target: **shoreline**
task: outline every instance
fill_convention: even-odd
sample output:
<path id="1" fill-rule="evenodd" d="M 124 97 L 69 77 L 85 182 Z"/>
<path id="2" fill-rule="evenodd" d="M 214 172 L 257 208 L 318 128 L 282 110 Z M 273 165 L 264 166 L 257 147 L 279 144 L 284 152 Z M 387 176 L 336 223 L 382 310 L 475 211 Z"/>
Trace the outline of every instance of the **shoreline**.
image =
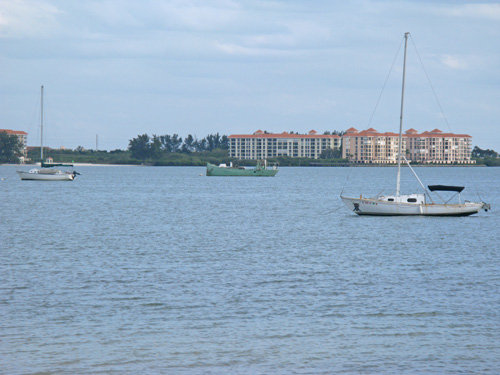
<path id="1" fill-rule="evenodd" d="M 134 166 L 135 167 L 139 167 L 143 165 L 125 164 L 103 164 L 83 163 L 71 163 L 72 165 L 76 167 L 87 166 L 93 166 L 104 167 L 119 166 L 130 167 Z M 15 164 L 3 163 L 5 164 L 0 164 L 0 166 L 11 166 L 24 167 L 28 167 L 33 168 L 40 167 L 40 163 L 32 164 Z"/>
<path id="2" fill-rule="evenodd" d="M 290 166 L 286 165 L 280 166 L 280 168 L 289 167 L 297 167 L 304 168 L 302 167 L 321 168 L 359 168 L 368 167 L 366 168 L 381 167 L 385 168 L 392 167 L 397 167 L 397 164 L 355 164 L 333 165 L 322 165 L 319 163 L 313 163 L 313 165 L 292 165 Z M 71 163 L 75 167 L 147 167 L 206 167 L 202 165 L 170 165 L 156 166 L 148 164 L 115 164 Z M 465 167 L 469 168 L 486 167 L 496 167 L 494 166 L 489 166 L 485 164 L 429 164 L 425 165 L 415 164 L 411 164 L 412 167 L 424 168 L 428 167 L 432 168 L 439 167 Z M 39 163 L 37 164 L 15 164 L 3 163 L 5 164 L 0 164 L 0 166 L 32 167 L 40 167 Z M 401 167 L 408 167 L 402 164 Z"/>

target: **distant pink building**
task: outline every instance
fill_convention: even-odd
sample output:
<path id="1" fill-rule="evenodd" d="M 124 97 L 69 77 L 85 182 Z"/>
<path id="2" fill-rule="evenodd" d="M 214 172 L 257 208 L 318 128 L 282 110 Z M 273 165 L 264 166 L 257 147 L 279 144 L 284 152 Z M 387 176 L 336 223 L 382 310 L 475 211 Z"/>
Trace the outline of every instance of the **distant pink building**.
<path id="1" fill-rule="evenodd" d="M 443 133 L 440 129 L 419 133 L 414 129 L 409 129 L 402 136 L 402 149 L 407 160 L 422 163 L 436 163 L 449 164 L 453 163 L 468 164 L 476 163 L 471 159 L 472 143 L 472 136 L 464 134 Z M 399 140 L 399 134 L 390 132 L 380 133 L 372 128 L 360 132 L 354 128 L 349 128 L 342 138 L 343 147 L 342 156 L 355 163 L 397 163 Z"/>

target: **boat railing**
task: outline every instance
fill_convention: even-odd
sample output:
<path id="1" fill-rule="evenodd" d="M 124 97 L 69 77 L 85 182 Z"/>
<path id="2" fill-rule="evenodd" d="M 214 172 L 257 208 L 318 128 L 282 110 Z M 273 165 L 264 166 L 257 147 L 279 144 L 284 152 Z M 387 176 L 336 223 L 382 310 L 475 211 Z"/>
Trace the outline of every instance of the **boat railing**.
<path id="1" fill-rule="evenodd" d="M 271 162 L 273 163 L 268 163 L 268 167 L 273 170 L 277 170 L 279 165 L 279 163 L 275 162 Z"/>

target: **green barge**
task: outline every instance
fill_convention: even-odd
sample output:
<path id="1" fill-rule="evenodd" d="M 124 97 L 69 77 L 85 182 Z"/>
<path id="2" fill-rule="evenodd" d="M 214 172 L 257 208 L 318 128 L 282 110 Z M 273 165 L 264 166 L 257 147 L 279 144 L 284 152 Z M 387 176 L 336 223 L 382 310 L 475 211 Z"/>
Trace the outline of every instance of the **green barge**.
<path id="1" fill-rule="evenodd" d="M 275 176 L 278 171 L 278 167 L 277 163 L 273 163 L 268 166 L 266 160 L 262 161 L 258 160 L 255 168 L 247 168 L 239 166 L 233 166 L 231 162 L 229 166 L 225 164 L 221 164 L 218 166 L 208 163 L 207 164 L 206 176 L 257 176 L 270 177 Z"/>

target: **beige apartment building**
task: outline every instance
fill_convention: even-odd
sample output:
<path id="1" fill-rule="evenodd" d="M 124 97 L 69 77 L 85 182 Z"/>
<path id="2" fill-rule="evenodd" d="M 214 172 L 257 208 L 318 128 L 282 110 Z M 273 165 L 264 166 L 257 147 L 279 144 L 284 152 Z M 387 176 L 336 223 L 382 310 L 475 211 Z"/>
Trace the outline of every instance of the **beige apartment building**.
<path id="1" fill-rule="evenodd" d="M 317 159 L 323 150 L 336 148 L 339 149 L 341 145 L 341 137 L 337 135 L 321 135 L 312 129 L 308 134 L 294 134 L 285 132 L 278 134 L 267 133 L 261 130 L 259 130 L 250 135 L 231 135 L 228 137 L 229 141 L 229 156 L 240 159 L 264 159 L 281 156 L 300 157 L 312 158 Z"/>
<path id="2" fill-rule="evenodd" d="M 419 133 L 414 129 L 409 129 L 402 136 L 402 147 L 408 160 L 421 163 L 435 163 L 450 164 L 454 163 L 465 164 L 472 164 L 476 162 L 471 160 L 472 142 L 472 136 L 464 134 L 443 133 L 440 129 Z M 342 156 L 355 163 L 396 163 L 397 159 L 399 143 L 399 134 L 390 132 L 380 133 L 372 128 L 360 132 L 354 128 L 349 128 L 342 138 L 343 145 Z"/>
<path id="3" fill-rule="evenodd" d="M 28 133 L 21 131 L 6 129 L 0 129 L 0 132 L 4 132 L 10 135 L 16 135 L 21 142 L 22 144 L 21 150 L 24 156 L 24 159 L 27 155 L 27 137 Z"/>

